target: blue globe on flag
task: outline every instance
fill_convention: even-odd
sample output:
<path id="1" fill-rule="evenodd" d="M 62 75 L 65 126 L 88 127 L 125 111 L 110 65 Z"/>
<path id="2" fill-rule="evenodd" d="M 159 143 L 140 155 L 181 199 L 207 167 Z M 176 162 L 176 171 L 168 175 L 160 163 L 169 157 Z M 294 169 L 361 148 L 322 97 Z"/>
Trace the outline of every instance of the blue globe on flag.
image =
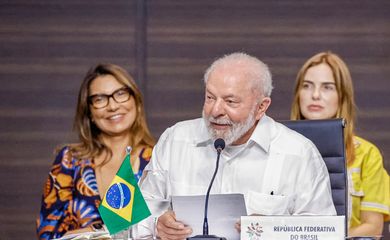
<path id="1" fill-rule="evenodd" d="M 106 200 L 109 206 L 116 209 L 121 209 L 125 207 L 130 203 L 131 197 L 131 192 L 129 188 L 125 184 L 121 183 L 114 183 L 108 190 L 106 196 Z"/>

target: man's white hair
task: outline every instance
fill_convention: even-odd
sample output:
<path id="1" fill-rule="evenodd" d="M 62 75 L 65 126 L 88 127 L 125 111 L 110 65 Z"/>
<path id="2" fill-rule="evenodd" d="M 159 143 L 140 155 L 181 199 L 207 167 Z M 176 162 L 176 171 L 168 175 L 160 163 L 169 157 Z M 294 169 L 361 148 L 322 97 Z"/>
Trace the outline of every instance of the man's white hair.
<path id="1" fill-rule="evenodd" d="M 224 56 L 214 61 L 211 65 L 206 71 L 204 75 L 204 83 L 207 84 L 209 76 L 216 68 L 221 67 L 227 67 L 236 66 L 242 68 L 243 74 L 248 75 L 248 80 L 252 81 L 253 87 L 259 93 L 266 97 L 270 97 L 273 89 L 272 83 L 272 79 L 270 71 L 267 65 L 258 59 L 245 53 L 241 52 L 236 52 Z"/>

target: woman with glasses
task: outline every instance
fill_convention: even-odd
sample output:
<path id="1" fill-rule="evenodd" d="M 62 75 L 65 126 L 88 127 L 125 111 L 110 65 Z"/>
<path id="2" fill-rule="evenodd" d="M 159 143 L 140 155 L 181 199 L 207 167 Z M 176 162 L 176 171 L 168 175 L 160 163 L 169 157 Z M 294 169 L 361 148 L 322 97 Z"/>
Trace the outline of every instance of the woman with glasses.
<path id="1" fill-rule="evenodd" d="M 121 165 L 126 153 L 125 148 L 130 145 L 133 149 L 131 153 L 131 163 L 136 179 L 140 178 L 142 171 L 150 159 L 152 150 L 155 142 L 146 124 L 143 102 L 141 94 L 132 77 L 121 67 L 111 64 L 99 64 L 88 72 L 80 88 L 74 125 L 79 137 L 79 142 L 67 145 L 59 150 L 44 187 L 40 215 L 37 221 L 37 233 L 40 239 L 49 239 L 61 237 L 66 234 L 95 230 L 96 226 L 101 226 L 102 220 L 98 211 L 98 207 L 107 189 Z"/>
<path id="2" fill-rule="evenodd" d="M 298 73 L 296 81 L 291 115 L 291 119 L 295 120 L 306 119 L 319 119 L 344 118 L 347 123 L 345 130 L 345 139 L 349 189 L 348 232 L 348 236 L 368 236 L 381 235 L 383 227 L 383 220 L 389 218 L 390 211 L 389 184 L 389 177 L 383 165 L 383 160 L 380 152 L 376 146 L 363 138 L 356 136 L 355 131 L 355 104 L 352 80 L 347 66 L 343 60 L 336 54 L 329 52 L 322 52 L 313 56 L 305 62 Z"/>

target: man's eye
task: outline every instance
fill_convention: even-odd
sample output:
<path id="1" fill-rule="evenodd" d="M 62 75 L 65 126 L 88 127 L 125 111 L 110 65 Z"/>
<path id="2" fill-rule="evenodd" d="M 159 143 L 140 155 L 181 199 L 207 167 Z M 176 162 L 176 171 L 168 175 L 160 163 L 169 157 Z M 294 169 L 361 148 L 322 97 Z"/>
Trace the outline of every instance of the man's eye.
<path id="1" fill-rule="evenodd" d="M 235 105 L 239 103 L 239 101 L 230 99 L 225 101 L 227 102 L 226 103 L 230 105 Z"/>

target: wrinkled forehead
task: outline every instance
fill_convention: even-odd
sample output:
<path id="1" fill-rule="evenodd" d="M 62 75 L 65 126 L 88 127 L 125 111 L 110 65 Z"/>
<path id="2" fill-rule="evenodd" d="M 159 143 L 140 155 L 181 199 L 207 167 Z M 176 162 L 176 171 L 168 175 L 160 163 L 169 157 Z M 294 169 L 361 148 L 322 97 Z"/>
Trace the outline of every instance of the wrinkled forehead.
<path id="1" fill-rule="evenodd" d="M 216 68 L 210 73 L 206 86 L 209 85 L 213 85 L 218 84 L 226 86 L 235 86 L 240 87 L 251 88 L 252 86 L 252 82 L 253 82 L 250 76 L 249 72 L 245 71 L 245 69 L 241 68 L 225 66 L 221 66 L 221 67 Z"/>
<path id="2" fill-rule="evenodd" d="M 241 99 L 248 99 L 256 98 L 258 95 L 256 90 L 252 86 L 251 82 L 242 72 L 238 72 L 231 69 L 227 69 L 223 70 L 214 71 L 210 76 L 209 80 L 206 84 L 206 94 L 211 94 L 218 97 L 226 98 L 231 97 L 235 97 Z"/>

